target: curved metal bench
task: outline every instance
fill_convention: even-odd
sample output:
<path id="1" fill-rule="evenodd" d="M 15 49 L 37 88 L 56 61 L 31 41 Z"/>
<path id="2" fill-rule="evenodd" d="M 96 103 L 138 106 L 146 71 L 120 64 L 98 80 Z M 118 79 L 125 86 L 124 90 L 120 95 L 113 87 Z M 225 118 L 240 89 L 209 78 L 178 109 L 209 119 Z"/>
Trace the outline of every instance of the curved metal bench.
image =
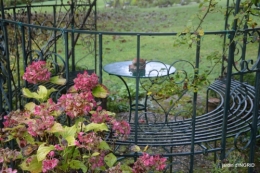
<path id="1" fill-rule="evenodd" d="M 152 147 L 161 147 L 164 151 L 158 149 L 157 152 L 165 156 L 182 155 L 192 154 L 189 152 L 176 153 L 172 152 L 172 147 L 184 146 L 188 146 L 192 145 L 192 119 L 191 118 L 181 121 L 167 121 L 164 123 L 156 123 L 152 124 L 146 123 L 138 123 L 137 128 L 134 123 L 131 123 L 131 134 L 127 140 L 116 140 L 111 139 L 117 147 L 115 147 L 115 152 L 120 155 L 120 146 L 126 146 L 137 145 L 141 147 L 149 146 Z M 217 80 L 209 86 L 208 90 L 211 90 L 217 93 L 220 99 L 220 102 L 216 109 L 212 111 L 196 117 L 195 130 L 195 139 L 194 144 L 197 145 L 195 154 L 199 154 L 209 152 L 219 151 L 221 147 L 213 146 L 209 143 L 222 139 L 222 124 L 224 112 L 225 82 L 224 80 Z M 252 119 L 252 115 L 254 96 L 254 87 L 237 81 L 233 80 L 231 86 L 231 100 L 227 123 L 227 137 L 234 137 L 244 132 L 250 131 L 250 120 Z M 134 139 L 138 139 L 137 143 Z M 134 154 L 130 152 L 129 155 Z"/>

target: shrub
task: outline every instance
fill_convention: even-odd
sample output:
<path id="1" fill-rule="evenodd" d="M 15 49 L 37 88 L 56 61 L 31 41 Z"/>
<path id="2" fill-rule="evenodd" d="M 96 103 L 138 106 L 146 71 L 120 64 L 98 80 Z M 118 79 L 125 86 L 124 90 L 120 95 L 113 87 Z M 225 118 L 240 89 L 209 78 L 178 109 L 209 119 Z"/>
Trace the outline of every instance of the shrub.
<path id="1" fill-rule="evenodd" d="M 86 72 L 78 74 L 74 81 L 74 85 L 68 91 L 68 93 L 62 94 L 56 104 L 50 97 L 51 93 L 57 90 L 53 88 L 49 89 L 39 84 L 37 92 L 32 92 L 27 88 L 22 89 L 23 96 L 28 98 L 37 100 L 38 105 L 31 101 L 25 105 L 25 109 L 13 111 L 4 116 L 3 127 L 0 132 L 0 172 L 6 172 L 17 173 L 16 169 L 9 168 L 10 162 L 14 163 L 24 171 L 37 173 L 44 172 L 98 172 L 108 170 L 108 173 L 116 172 L 123 172 L 123 170 L 137 172 L 140 167 L 140 163 L 142 164 L 141 168 L 148 171 L 163 170 L 166 166 L 166 159 L 159 156 L 151 156 L 145 152 L 132 169 L 125 164 L 122 168 L 120 163 L 116 163 L 117 159 L 108 143 L 105 140 L 107 135 L 112 135 L 116 139 L 125 140 L 130 133 L 130 124 L 124 120 L 120 121 L 115 119 L 115 114 L 104 109 L 100 105 L 98 98 L 106 98 L 108 94 L 106 87 L 98 83 L 98 76 L 94 74 L 90 75 Z M 50 67 L 42 61 L 36 61 L 27 67 L 24 78 L 28 82 L 34 83 L 40 81 L 42 82 L 42 76 L 34 75 L 43 69 L 49 69 Z M 50 81 L 57 84 L 65 84 L 64 79 L 55 76 L 50 78 Z M 5 147 L 11 140 L 16 141 L 17 146 L 15 150 L 10 149 Z M 68 124 L 63 124 L 58 121 L 61 116 L 68 118 Z M 34 76 L 30 76 L 32 70 Z M 149 165 L 146 165 L 148 159 Z M 44 77 L 44 81 L 48 79 Z"/>

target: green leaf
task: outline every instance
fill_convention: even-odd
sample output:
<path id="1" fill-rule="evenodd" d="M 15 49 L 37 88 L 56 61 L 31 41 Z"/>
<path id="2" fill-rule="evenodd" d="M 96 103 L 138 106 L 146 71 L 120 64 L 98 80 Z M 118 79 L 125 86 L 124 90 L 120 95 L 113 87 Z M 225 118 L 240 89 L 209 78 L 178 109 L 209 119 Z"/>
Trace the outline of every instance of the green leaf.
<path id="1" fill-rule="evenodd" d="M 110 146 L 108 145 L 106 141 L 101 141 L 98 147 L 99 149 L 106 150 L 111 150 Z"/>
<path id="2" fill-rule="evenodd" d="M 66 160 L 68 158 L 77 158 L 81 156 L 80 152 L 79 152 L 78 148 L 77 148 L 74 146 L 68 146 L 70 147 L 66 147 L 62 155 L 62 157 Z"/>
<path id="3" fill-rule="evenodd" d="M 46 87 L 41 85 L 39 87 L 38 85 L 38 90 L 37 90 L 39 97 L 39 98 L 43 99 L 48 95 L 48 91 Z"/>
<path id="4" fill-rule="evenodd" d="M 26 131 L 23 135 L 24 139 L 28 142 L 26 143 L 34 144 L 35 142 L 35 138 L 31 137 L 33 136 L 31 135 L 27 132 Z"/>
<path id="5" fill-rule="evenodd" d="M 53 76 L 55 77 L 51 77 L 49 81 L 52 83 L 59 85 L 65 85 L 66 83 L 66 79 L 59 76 Z"/>
<path id="6" fill-rule="evenodd" d="M 113 166 L 116 162 L 117 161 L 117 157 L 112 153 L 110 153 L 104 157 L 104 160 L 108 167 L 113 167 Z"/>
<path id="7" fill-rule="evenodd" d="M 34 156 L 31 156 L 32 160 L 28 166 L 28 162 L 27 164 L 25 159 L 20 166 L 22 170 L 28 171 L 32 173 L 38 173 L 42 172 L 42 162 L 38 162 L 36 155 L 32 155 Z"/>
<path id="8" fill-rule="evenodd" d="M 109 93 L 107 88 L 103 85 L 100 84 L 98 85 L 94 88 L 93 87 L 92 92 L 93 96 L 97 97 L 98 98 L 106 98 L 107 97 Z"/>
<path id="9" fill-rule="evenodd" d="M 199 28 L 198 33 L 201 37 L 202 36 L 204 35 L 204 30 L 200 29 Z"/>
<path id="10" fill-rule="evenodd" d="M 82 157 L 83 159 L 87 159 L 91 156 L 88 155 L 85 155 L 85 153 Z"/>
<path id="11" fill-rule="evenodd" d="M 90 156 L 93 157 L 100 155 L 100 153 L 99 152 L 95 152 Z"/>
<path id="12" fill-rule="evenodd" d="M 24 106 L 26 110 L 30 111 L 31 113 L 33 111 L 36 105 L 35 103 L 31 102 L 28 103 Z"/>
<path id="13" fill-rule="evenodd" d="M 131 151 L 136 152 L 140 152 L 141 150 L 139 146 L 138 145 L 135 145 L 131 146 Z"/>
<path id="14" fill-rule="evenodd" d="M 87 132 L 93 130 L 96 132 L 99 131 L 109 131 L 106 124 L 104 123 L 99 124 L 95 123 L 91 123 L 89 124 L 85 127 L 85 131 Z"/>
<path id="15" fill-rule="evenodd" d="M 78 160 L 71 160 L 69 163 L 70 168 L 75 169 L 82 169 L 82 170 L 84 173 L 87 172 L 88 169 L 87 168 L 84 164 L 84 163 Z"/>
<path id="16" fill-rule="evenodd" d="M 121 166 L 121 171 L 122 169 L 123 173 L 131 173 L 132 172 L 132 168 L 127 165 L 123 164 Z"/>
<path id="17" fill-rule="evenodd" d="M 52 145 L 48 146 L 45 146 L 45 143 L 44 143 L 40 145 L 37 151 L 37 160 L 40 161 L 44 160 L 45 159 L 47 154 L 51 151 L 55 149 L 56 148 Z"/>
<path id="18" fill-rule="evenodd" d="M 55 88 L 52 88 L 47 90 L 47 94 L 45 99 L 47 100 L 49 97 L 51 93 L 57 91 Z"/>
<path id="19" fill-rule="evenodd" d="M 39 97 L 37 93 L 33 92 L 32 92 L 27 88 L 22 88 L 22 92 L 25 97 L 29 98 L 33 98 L 38 99 L 38 97 Z"/>
<path id="20" fill-rule="evenodd" d="M 113 112 L 107 111 L 106 111 L 107 115 L 114 117 L 117 115 Z"/>
<path id="21" fill-rule="evenodd" d="M 65 139 L 70 136 L 73 136 L 74 137 L 76 133 L 77 130 L 76 125 L 72 125 L 74 126 L 68 127 L 67 126 L 64 128 L 64 132 L 61 133 L 62 137 Z"/>
<path id="22" fill-rule="evenodd" d="M 47 132 L 52 133 L 63 132 L 64 130 L 61 124 L 56 122 L 55 123 L 51 128 L 50 130 L 46 130 Z"/>
<path id="23" fill-rule="evenodd" d="M 40 85 L 38 88 L 37 92 L 32 92 L 27 88 L 23 88 L 22 91 L 23 95 L 28 98 L 34 98 L 41 102 L 42 102 L 46 101 L 49 97 L 49 95 L 53 92 L 57 90 L 53 88 L 49 89 L 48 89 L 44 86 Z"/>
<path id="24" fill-rule="evenodd" d="M 75 137 L 73 136 L 69 136 L 65 138 L 67 141 L 68 142 L 68 146 L 75 146 L 76 145 L 75 142 Z"/>
<path id="25" fill-rule="evenodd" d="M 62 170 L 63 172 L 67 172 L 67 171 L 69 167 L 69 163 L 68 165 L 66 160 L 62 160 L 60 166 L 57 166 L 57 168 Z"/>

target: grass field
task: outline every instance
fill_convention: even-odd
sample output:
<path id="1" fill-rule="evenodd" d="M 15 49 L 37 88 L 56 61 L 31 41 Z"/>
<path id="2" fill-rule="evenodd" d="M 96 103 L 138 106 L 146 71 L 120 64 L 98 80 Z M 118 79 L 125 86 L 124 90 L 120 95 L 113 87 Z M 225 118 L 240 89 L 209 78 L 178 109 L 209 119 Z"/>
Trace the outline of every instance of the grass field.
<path id="1" fill-rule="evenodd" d="M 179 7 L 175 6 L 166 8 L 159 8 L 155 7 L 151 8 L 146 8 L 130 7 L 124 10 L 120 9 L 100 9 L 99 14 L 100 17 L 98 21 L 98 30 L 106 31 L 137 32 L 179 32 L 183 31 L 187 24 L 192 22 L 194 27 L 199 23 L 195 16 L 198 11 L 198 5 L 192 5 L 190 6 L 185 6 Z M 195 52 L 196 48 L 195 45 L 191 48 L 186 44 L 175 47 L 173 45 L 176 36 L 143 36 L 141 39 L 141 48 L 140 57 L 149 60 L 159 60 L 165 63 L 171 64 L 173 62 L 180 59 L 184 59 L 193 62 L 195 61 Z M 111 36 L 106 36 L 104 39 L 104 54 L 103 65 L 114 61 L 131 60 L 136 56 L 136 37 L 130 36 L 120 36 L 115 39 Z M 224 39 L 217 36 L 203 36 L 201 50 L 201 59 L 205 59 L 212 52 L 221 51 L 222 47 L 222 40 Z M 208 31 L 219 30 L 223 30 L 224 24 L 224 15 L 216 15 L 210 14 L 209 19 L 205 21 L 203 28 Z M 215 75 L 212 79 L 219 75 L 219 68 L 215 71 Z M 105 74 L 105 83 L 108 78 Z"/>
<path id="2" fill-rule="evenodd" d="M 118 61 L 131 60 L 137 56 L 137 33 L 149 33 L 170 33 L 174 32 L 179 33 L 185 30 L 185 28 L 189 27 L 190 31 L 194 31 L 198 25 L 200 21 L 198 16 L 203 16 L 206 12 L 206 7 L 198 8 L 199 4 L 192 3 L 191 5 L 182 6 L 174 5 L 170 7 L 162 8 L 155 7 L 145 8 L 141 8 L 134 6 L 130 6 L 126 9 L 118 8 L 105 8 L 104 1 L 98 0 L 97 9 L 98 18 L 97 21 L 97 31 L 128 32 L 136 33 L 134 36 L 110 35 L 103 35 L 103 65 Z M 140 57 L 149 60 L 158 60 L 168 64 L 170 64 L 177 60 L 184 59 L 194 64 L 196 55 L 196 43 L 190 48 L 187 43 L 174 46 L 176 40 L 176 36 L 150 36 L 141 36 L 140 48 Z M 208 59 L 213 53 L 217 55 L 218 59 L 222 57 L 223 36 L 219 35 L 205 35 L 201 37 L 200 54 L 200 72 L 210 69 L 214 64 L 216 62 Z M 219 5 L 214 12 L 209 13 L 201 25 L 201 29 L 205 31 L 220 31 L 224 29 L 224 17 L 225 12 L 223 8 L 226 4 L 226 0 L 217 1 Z M 124 87 L 121 81 L 115 77 L 103 73 L 103 83 L 116 94 Z M 79 63 L 90 68 L 94 66 L 94 62 L 93 59 L 87 61 L 87 52 L 82 43 L 78 42 L 76 49 L 76 60 L 85 59 Z M 220 75 L 220 65 L 218 65 L 208 78 L 211 82 Z M 256 43 L 248 49 L 247 56 L 256 56 Z M 38 8 L 34 11 L 51 13 L 53 9 L 50 7 L 43 7 L 39 10 Z M 36 5 L 56 4 L 56 1 L 46 1 L 48 2 L 33 4 Z M 70 8 L 61 8 L 56 10 L 64 12 Z M 135 82 L 133 79 L 127 80 L 128 83 L 132 84 Z M 63 42 L 61 39 L 60 43 L 60 47 L 63 47 Z M 188 71 L 192 69 L 185 69 Z M 235 58 L 238 58 L 240 54 Z"/>

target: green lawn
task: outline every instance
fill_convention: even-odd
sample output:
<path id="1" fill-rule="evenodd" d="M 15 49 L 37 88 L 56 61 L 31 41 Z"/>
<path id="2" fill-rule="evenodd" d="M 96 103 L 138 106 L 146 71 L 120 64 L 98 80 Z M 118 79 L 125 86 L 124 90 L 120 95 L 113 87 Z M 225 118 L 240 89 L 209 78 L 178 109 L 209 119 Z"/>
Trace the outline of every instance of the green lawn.
<path id="1" fill-rule="evenodd" d="M 164 32 L 168 33 L 175 32 L 179 33 L 185 30 L 188 25 L 191 31 L 194 31 L 200 22 L 198 16 L 202 17 L 205 13 L 206 7 L 198 8 L 199 4 L 180 6 L 175 5 L 171 7 L 163 8 L 154 7 L 148 8 L 141 8 L 133 6 L 129 6 L 127 9 L 104 8 L 104 1 L 98 0 L 97 9 L 98 18 L 97 23 L 97 27 L 98 31 L 129 32 L 141 32 L 145 33 L 150 32 L 156 33 Z M 196 44 L 191 47 L 186 44 L 175 46 L 176 36 L 141 36 L 140 51 L 140 57 L 149 60 L 158 60 L 168 64 L 170 64 L 177 60 L 184 59 L 195 64 Z M 137 36 L 117 36 L 105 35 L 103 38 L 103 65 L 113 62 L 127 60 L 131 60 L 137 56 Z M 213 53 L 218 54 L 217 58 L 221 58 L 223 40 L 223 36 L 217 35 L 205 35 L 201 37 L 200 56 L 200 74 L 214 66 L 214 61 L 207 59 Z M 209 13 L 200 28 L 205 31 L 219 31 L 224 29 L 224 13 L 223 8 L 218 7 L 216 11 Z M 95 64 L 93 59 L 87 59 L 87 50 L 83 43 L 79 41 L 76 47 L 76 60 L 84 59 L 78 65 L 91 68 Z M 122 82 L 117 78 L 103 73 L 103 82 L 111 89 L 115 91 L 123 87 Z M 214 70 L 209 77 L 209 80 L 212 81 L 220 75 L 220 64 Z M 247 56 L 255 56 L 257 50 L 255 46 L 251 46 L 247 52 Z M 43 7 L 40 9 L 36 9 L 32 11 L 51 13 L 52 9 L 51 7 Z M 56 4 L 56 1 L 46 1 L 48 2 L 33 4 L 36 5 Z M 63 40 L 60 38 L 60 52 L 64 52 Z M 67 7 L 63 7 L 56 10 L 62 12 L 70 10 Z M 222 0 L 218 3 L 224 7 L 225 7 L 226 0 Z M 126 81 L 129 83 L 134 83 L 134 79 Z M 188 71 L 193 69 L 185 69 Z M 81 36 L 84 38 L 85 34 Z"/>

